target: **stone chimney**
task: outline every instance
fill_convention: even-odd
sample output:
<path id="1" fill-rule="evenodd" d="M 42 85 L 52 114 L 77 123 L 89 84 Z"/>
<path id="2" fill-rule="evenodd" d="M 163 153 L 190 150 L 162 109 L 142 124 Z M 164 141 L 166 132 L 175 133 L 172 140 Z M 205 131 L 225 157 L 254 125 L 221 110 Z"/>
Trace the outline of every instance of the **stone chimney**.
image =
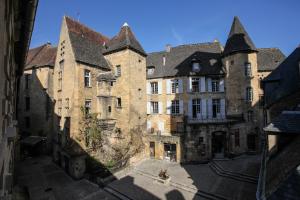
<path id="1" fill-rule="evenodd" d="M 168 54 L 171 50 L 171 45 L 170 44 L 166 44 L 165 49 Z"/>

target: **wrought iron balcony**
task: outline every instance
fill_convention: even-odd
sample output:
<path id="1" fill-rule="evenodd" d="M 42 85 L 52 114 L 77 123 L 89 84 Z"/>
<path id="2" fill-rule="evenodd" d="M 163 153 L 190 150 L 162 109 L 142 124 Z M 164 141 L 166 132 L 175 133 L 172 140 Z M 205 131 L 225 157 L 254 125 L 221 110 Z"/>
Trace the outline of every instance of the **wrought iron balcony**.
<path id="1" fill-rule="evenodd" d="M 188 117 L 187 121 L 189 124 L 206 123 L 224 123 L 229 121 L 227 120 L 225 115 L 217 114 L 216 116 L 210 115 L 205 116 L 201 115 L 197 115 L 197 117 L 193 118 L 195 117 Z"/>

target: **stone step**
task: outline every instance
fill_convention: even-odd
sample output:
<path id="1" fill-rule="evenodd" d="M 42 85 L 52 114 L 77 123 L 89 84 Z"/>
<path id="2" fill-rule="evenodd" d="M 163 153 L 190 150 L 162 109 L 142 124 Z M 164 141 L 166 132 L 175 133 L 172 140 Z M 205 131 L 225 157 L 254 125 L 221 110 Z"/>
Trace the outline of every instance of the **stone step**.
<path id="1" fill-rule="evenodd" d="M 212 170 L 213 171 L 220 176 L 233 179 L 238 181 L 251 183 L 253 184 L 257 184 L 258 180 L 257 178 L 253 178 L 248 176 L 243 175 L 239 173 L 229 172 L 224 170 L 217 165 L 213 162 L 211 162 L 210 161 L 209 166 Z"/>
<path id="2" fill-rule="evenodd" d="M 250 175 L 245 173 L 237 172 L 226 170 L 218 163 L 214 161 L 211 162 L 213 163 L 222 171 L 226 173 L 234 174 L 235 175 L 239 176 L 239 175 L 243 177 L 247 177 L 252 179 L 254 180 L 258 180 L 258 176 L 256 176 Z"/>

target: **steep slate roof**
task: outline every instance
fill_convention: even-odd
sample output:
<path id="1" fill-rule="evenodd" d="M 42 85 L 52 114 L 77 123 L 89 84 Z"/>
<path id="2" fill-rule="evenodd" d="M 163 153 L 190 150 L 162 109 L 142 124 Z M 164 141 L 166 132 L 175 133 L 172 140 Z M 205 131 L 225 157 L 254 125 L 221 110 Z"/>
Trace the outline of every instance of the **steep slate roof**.
<path id="1" fill-rule="evenodd" d="M 297 47 L 285 60 L 281 62 L 279 66 L 268 76 L 264 79 L 264 84 L 266 105 L 268 106 L 280 99 L 286 96 L 298 91 L 300 86 L 299 64 L 300 60 L 300 47 Z"/>
<path id="2" fill-rule="evenodd" d="M 57 47 L 54 47 L 47 43 L 43 45 L 29 50 L 28 54 L 27 54 L 25 70 L 31 69 L 33 67 L 42 67 L 47 66 L 54 67 L 57 49 Z"/>
<path id="3" fill-rule="evenodd" d="M 155 67 L 153 74 L 149 75 L 147 73 L 147 79 L 156 78 L 178 76 L 196 75 L 213 74 L 223 74 L 221 62 L 221 54 L 222 48 L 219 42 L 214 42 L 212 43 L 203 43 L 186 45 L 182 45 L 175 47 L 171 48 L 170 52 L 162 51 L 148 54 L 146 61 L 147 67 Z M 200 62 L 201 70 L 196 73 L 192 72 L 191 62 L 195 59 Z M 165 65 L 163 65 L 163 59 L 164 55 L 166 60 Z"/>
<path id="4" fill-rule="evenodd" d="M 114 52 L 128 48 L 141 54 L 142 55 L 146 56 L 147 55 L 146 53 L 134 35 L 127 23 L 125 23 L 122 27 L 119 33 L 109 41 L 108 42 L 106 45 L 106 49 L 104 53 L 106 54 Z"/>
<path id="5" fill-rule="evenodd" d="M 260 48 L 259 47 L 257 56 L 258 66 L 258 71 L 271 71 L 275 69 L 285 58 L 285 55 L 277 48 Z"/>
<path id="6" fill-rule="evenodd" d="M 264 131 L 275 133 L 281 133 L 300 134 L 300 111 L 283 111 L 282 113 L 269 124 L 264 128 Z"/>
<path id="7" fill-rule="evenodd" d="M 251 51 L 255 51 L 257 50 L 254 44 L 246 31 L 237 16 L 235 16 L 231 28 L 228 38 L 226 42 L 223 54 L 226 56 L 227 55 L 238 52 Z"/>
<path id="8" fill-rule="evenodd" d="M 111 69 L 110 68 L 108 64 L 103 55 L 103 46 L 109 39 L 101 34 L 76 21 L 68 17 L 65 17 L 66 23 L 68 28 L 69 34 L 70 39 L 76 61 L 95 66 L 107 69 Z"/>

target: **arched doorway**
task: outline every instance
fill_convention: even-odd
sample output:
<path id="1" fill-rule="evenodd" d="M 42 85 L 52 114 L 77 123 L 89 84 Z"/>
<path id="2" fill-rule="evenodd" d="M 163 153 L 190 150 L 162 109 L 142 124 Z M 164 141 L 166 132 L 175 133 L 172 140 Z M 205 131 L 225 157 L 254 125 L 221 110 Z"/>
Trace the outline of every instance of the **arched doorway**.
<path id="1" fill-rule="evenodd" d="M 212 157 L 215 158 L 224 158 L 224 157 L 226 150 L 226 132 L 222 131 L 217 131 L 212 133 Z"/>

